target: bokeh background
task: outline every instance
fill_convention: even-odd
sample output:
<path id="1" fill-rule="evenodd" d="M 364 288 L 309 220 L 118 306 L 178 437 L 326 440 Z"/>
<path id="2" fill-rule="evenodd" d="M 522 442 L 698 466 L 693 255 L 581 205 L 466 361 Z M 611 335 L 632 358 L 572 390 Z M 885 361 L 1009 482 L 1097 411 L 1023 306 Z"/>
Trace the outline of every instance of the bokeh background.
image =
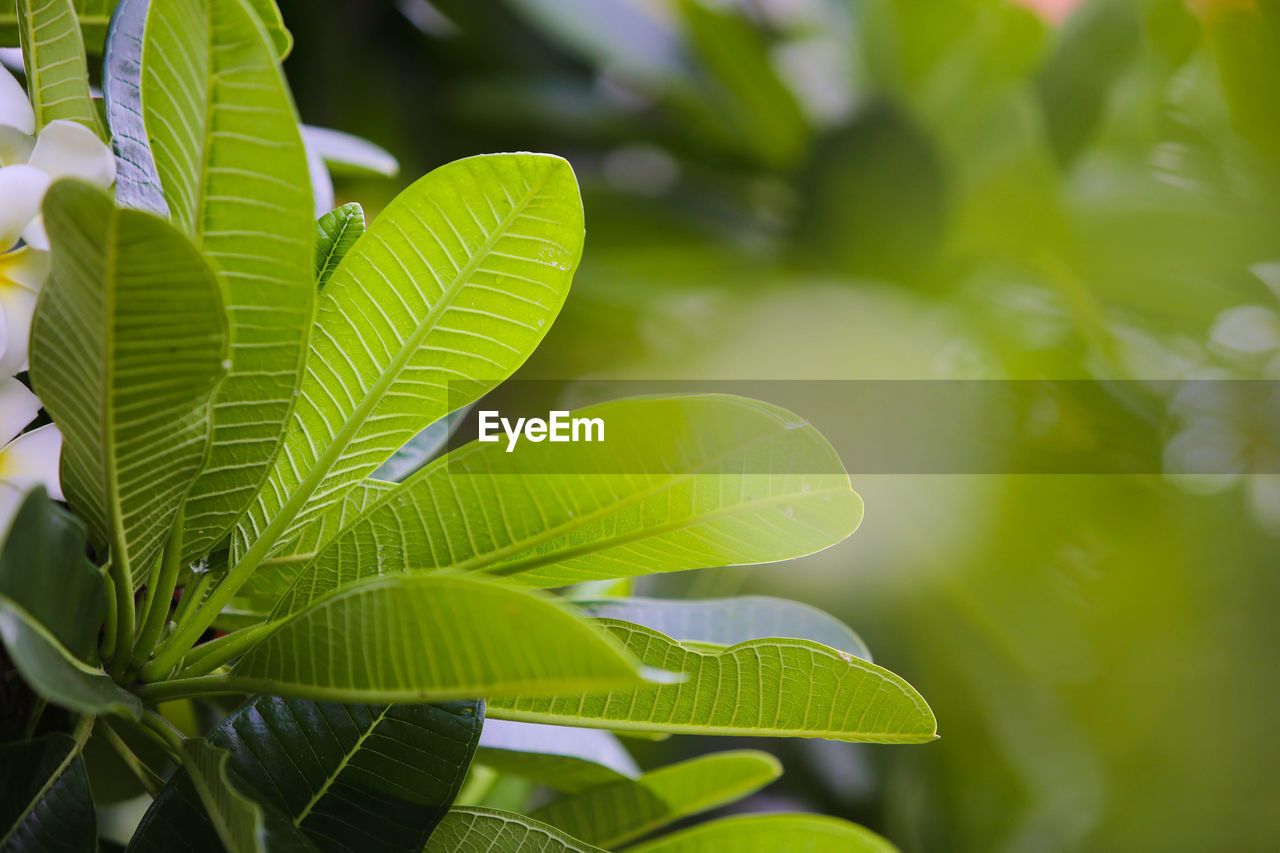
<path id="1" fill-rule="evenodd" d="M 412 178 L 461 155 L 539 149 L 569 158 L 583 186 L 589 232 L 584 260 L 562 318 L 521 375 L 527 378 L 814 379 L 1280 379 L 1280 1 L 1264 0 L 600 0 L 281 0 L 296 45 L 286 67 L 305 121 L 365 135 L 393 152 L 403 165 L 398 179 L 337 175 L 339 200 L 360 200 L 372 214 Z M 787 761 L 788 775 L 747 807 L 814 809 L 866 822 L 908 851 L 1264 851 L 1280 849 L 1280 617 L 1280 477 L 1248 475 L 1253 436 L 1217 412 L 1190 424 L 1235 451 L 1214 477 L 852 474 L 868 508 L 862 529 L 843 545 L 794 565 L 714 570 L 650 582 L 647 594 L 706 596 L 760 591 L 810 601 L 857 627 L 878 658 L 919 687 L 938 715 L 942 740 L 916 748 L 765 742 Z M 1025 412 L 1041 440 L 1083 447 L 1107 442 L 1071 404 Z M 653 761 L 730 744 L 675 737 L 635 748 Z M 957 431 L 983 431 L 983 412 L 924 411 Z"/>

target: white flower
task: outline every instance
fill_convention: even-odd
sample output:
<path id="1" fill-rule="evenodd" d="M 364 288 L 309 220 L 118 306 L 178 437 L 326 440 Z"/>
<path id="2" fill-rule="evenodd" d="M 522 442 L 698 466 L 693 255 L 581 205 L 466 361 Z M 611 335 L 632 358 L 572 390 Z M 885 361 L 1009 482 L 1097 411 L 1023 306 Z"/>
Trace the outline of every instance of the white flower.
<path id="1" fill-rule="evenodd" d="M 19 381 L 10 377 L 0 378 L 0 539 L 8 528 L 24 497 L 32 488 L 42 485 L 53 499 L 63 500 L 59 479 L 59 461 L 62 437 L 56 425 L 50 424 L 20 435 L 21 430 L 36 417 L 40 407 L 38 399 Z"/>
<path id="2" fill-rule="evenodd" d="M 33 139 L 35 121 L 31 105 L 19 82 L 0 65 L 0 376 L 10 376 L 25 369 L 31 319 L 38 291 L 48 268 L 48 241 L 40 211 L 45 192 L 53 181 L 65 177 L 74 177 L 107 189 L 114 181 L 116 167 L 112 152 L 90 129 L 71 121 L 52 121 Z"/>

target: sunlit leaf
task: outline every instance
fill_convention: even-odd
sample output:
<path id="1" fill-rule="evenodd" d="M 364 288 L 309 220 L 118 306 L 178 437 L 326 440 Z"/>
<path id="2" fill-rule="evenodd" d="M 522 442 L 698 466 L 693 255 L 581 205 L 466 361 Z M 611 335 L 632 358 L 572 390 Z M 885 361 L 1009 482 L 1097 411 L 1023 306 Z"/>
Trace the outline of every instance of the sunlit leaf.
<path id="1" fill-rule="evenodd" d="M 731 817 L 709 822 L 645 843 L 628 848 L 629 853 L 776 853 L 782 850 L 809 853 L 896 853 L 897 848 L 884 838 L 858 825 L 823 815 L 781 813 Z"/>
<path id="2" fill-rule="evenodd" d="M 321 217 L 316 223 L 315 278 L 317 290 L 322 289 L 342 259 L 366 229 L 364 211 L 358 203 L 352 202 L 335 209 Z"/>
<path id="3" fill-rule="evenodd" d="M 231 669 L 229 685 L 252 692 L 341 701 L 434 701 L 532 692 L 544 694 L 571 684 L 584 691 L 640 682 L 633 660 L 614 640 L 548 596 L 514 586 L 480 579 L 439 574 L 376 578 L 347 587 L 286 618 Z"/>
<path id="4" fill-rule="evenodd" d="M 599 785 L 632 779 L 640 775 L 639 767 L 614 734 L 606 731 L 488 719 L 485 723 L 475 761 L 505 773 L 523 777 L 563 792 L 574 792 Z"/>
<path id="5" fill-rule="evenodd" d="M 450 811 L 434 832 L 422 853 L 534 853 L 606 853 L 598 848 L 572 838 L 553 828 L 520 814 L 480 808 L 458 808 Z"/>
<path id="6" fill-rule="evenodd" d="M 150 569 L 167 537 L 181 502 L 208 451 L 210 435 L 209 400 L 226 371 L 227 331 L 220 290 L 209 268 L 194 246 L 174 228 L 151 213 L 117 208 L 102 191 L 77 181 L 59 181 L 48 191 L 43 209 L 53 251 L 52 273 L 43 288 L 33 323 L 30 359 L 32 384 L 64 435 L 61 480 L 70 504 L 85 520 L 97 547 L 109 546 L 113 568 L 134 577 Z"/>
<path id="7" fill-rule="evenodd" d="M 251 544 L 267 554 L 290 542 L 421 429 L 486 392 L 520 365 L 540 340 L 562 304 L 581 251 L 583 236 L 582 210 L 572 169 L 561 158 L 521 154 L 472 157 L 443 166 L 416 182 L 389 205 L 348 252 L 321 293 L 310 355 L 284 448 L 254 506 L 237 530 L 235 555 L 244 555 Z"/>
<path id="8" fill-rule="evenodd" d="M 600 619 L 600 624 L 649 666 L 688 675 L 683 683 L 544 698 L 493 699 L 487 707 L 490 717 L 567 725 L 581 725 L 626 730 L 753 736 L 813 737 L 836 740 L 893 743 L 925 742 L 935 739 L 936 722 L 925 700 L 903 680 L 887 670 L 843 652 L 803 640 L 754 640 L 711 653 L 684 648 L 658 632 L 626 623 Z"/>
<path id="9" fill-rule="evenodd" d="M 859 636 L 836 618 L 812 606 L 798 602 L 762 596 L 745 596 L 736 598 L 697 600 L 674 600 L 637 597 L 595 600 L 575 600 L 575 604 L 591 616 L 635 623 L 652 629 L 681 642 L 694 642 L 728 646 L 751 640 L 775 637 L 805 639 L 849 653 L 868 661 L 872 659 L 869 651 Z"/>
<path id="10" fill-rule="evenodd" d="M 561 797 L 529 815 L 580 840 L 612 849 L 682 819 L 743 798 L 774 781 L 782 772 L 778 761 L 767 753 L 745 750 L 713 753 L 647 772 L 636 780 L 623 780 Z"/>
<path id="11" fill-rule="evenodd" d="M 37 130 L 56 120 L 77 121 L 105 139 L 105 132 L 90 94 L 86 56 L 73 0 L 16 0 L 16 5 L 29 93 L 35 114 Z"/>
<path id="12" fill-rule="evenodd" d="M 576 416 L 601 418 L 607 426 L 606 442 L 525 444 L 508 454 L 503 443 L 476 442 L 437 461 L 382 498 L 352 523 L 306 567 L 276 608 L 282 614 L 354 579 L 382 572 L 395 573 L 445 567 L 507 575 L 530 585 L 547 586 L 695 568 L 776 561 L 812 553 L 842 540 L 857 527 L 863 507 L 833 449 L 812 426 L 783 409 L 744 398 L 710 395 L 617 401 L 575 412 Z"/>
<path id="13" fill-rule="evenodd" d="M 215 397 L 213 445 L 208 462 L 187 500 L 185 557 L 201 558 L 225 535 L 260 486 L 279 448 L 293 404 L 311 325 L 315 291 L 312 283 L 315 233 L 307 160 L 294 107 L 269 37 L 247 0 L 171 0 L 150 3 L 144 28 L 140 91 L 145 129 L 173 221 L 196 240 L 213 265 L 225 289 L 232 332 L 231 371 Z"/>
<path id="14" fill-rule="evenodd" d="M 83 33 L 86 47 L 92 51 L 98 50 L 102 44 L 113 10 L 116 5 L 116 0 L 72 0 Z M 0 46 L 18 46 L 20 39 L 19 32 L 21 24 L 18 14 L 17 0 L 0 0 Z"/>

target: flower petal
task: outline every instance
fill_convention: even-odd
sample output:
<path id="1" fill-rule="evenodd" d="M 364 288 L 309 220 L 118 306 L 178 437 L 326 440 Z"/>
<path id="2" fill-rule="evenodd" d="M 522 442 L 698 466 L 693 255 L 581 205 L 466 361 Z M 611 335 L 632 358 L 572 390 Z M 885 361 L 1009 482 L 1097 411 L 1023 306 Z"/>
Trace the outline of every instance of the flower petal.
<path id="1" fill-rule="evenodd" d="M 65 120 L 55 120 L 41 130 L 28 162 L 32 166 L 45 172 L 53 180 L 68 177 L 78 178 L 105 189 L 115 181 L 116 167 L 114 155 L 95 133 L 79 123 Z"/>
<path id="2" fill-rule="evenodd" d="M 47 173 L 28 165 L 14 165 L 0 168 L 0 249 L 7 250 L 15 244 L 28 224 L 39 214 L 41 202 L 51 182 Z"/>
<path id="3" fill-rule="evenodd" d="M 63 500 L 59 477 L 59 462 L 62 444 L 62 435 L 55 424 L 48 424 L 21 435 L 0 451 L 0 480 L 19 487 L 24 493 L 37 485 L 43 485 L 51 498 Z"/>
<path id="4" fill-rule="evenodd" d="M 4 452 L 3 448 L 29 423 L 36 417 L 40 408 L 40 402 L 34 394 L 15 378 L 4 377 L 0 379 L 0 452 Z"/>
<path id="5" fill-rule="evenodd" d="M 0 124 L 13 127 L 26 134 L 33 134 L 35 129 L 34 113 L 30 102 L 22 86 L 5 67 L 0 66 Z"/>
<path id="6" fill-rule="evenodd" d="M 48 254 L 26 247 L 0 256 L 0 325 L 3 329 L 4 346 L 0 348 L 0 376 L 9 376 L 26 369 L 31 325 L 39 289 L 48 267 Z"/>
<path id="7" fill-rule="evenodd" d="M 22 232 L 22 239 L 30 246 L 43 252 L 48 252 L 51 247 L 44 225 L 42 212 L 31 220 Z"/>
<path id="8" fill-rule="evenodd" d="M 35 141 L 32 137 L 16 128 L 5 125 L 0 125 L 0 167 L 26 163 L 34 147 Z"/>

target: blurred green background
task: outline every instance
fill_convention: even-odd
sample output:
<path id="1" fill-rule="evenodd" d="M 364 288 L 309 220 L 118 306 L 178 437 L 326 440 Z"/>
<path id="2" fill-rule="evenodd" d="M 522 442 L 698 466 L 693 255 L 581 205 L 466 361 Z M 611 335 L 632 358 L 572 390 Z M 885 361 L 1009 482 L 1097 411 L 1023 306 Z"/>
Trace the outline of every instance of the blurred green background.
<path id="1" fill-rule="evenodd" d="M 297 42 L 286 66 L 305 121 L 366 135 L 401 159 L 399 180 L 338 176 L 339 200 L 360 200 L 372 214 L 409 180 L 455 157 L 500 150 L 545 150 L 570 158 L 583 185 L 589 231 L 585 258 L 561 320 L 521 375 L 532 378 L 1280 379 L 1280 3 L 1276 0 L 1027 0 L 398 0 L 287 0 L 280 5 Z M 943 740 L 925 747 L 860 747 L 812 742 L 767 744 L 787 761 L 788 775 L 747 807 L 798 807 L 851 817 L 887 834 L 906 851 L 1259 851 L 1280 849 L 1280 619 L 1280 477 L 1230 475 L 1211 477 L 853 475 L 868 507 L 862 529 L 846 544 L 792 566 L 718 570 L 660 579 L 644 592 L 701 596 L 758 591 L 807 600 L 839 615 L 863 633 L 879 660 L 918 686 L 936 710 Z M 1067 406 L 1033 414 L 1042 432 L 1067 445 L 1098 443 Z M 636 748 L 666 757 L 729 744 L 676 738 Z M 956 430 L 983 430 L 982 415 L 937 411 Z M 1236 426 L 1217 417 L 1196 427 L 1229 435 Z"/>

